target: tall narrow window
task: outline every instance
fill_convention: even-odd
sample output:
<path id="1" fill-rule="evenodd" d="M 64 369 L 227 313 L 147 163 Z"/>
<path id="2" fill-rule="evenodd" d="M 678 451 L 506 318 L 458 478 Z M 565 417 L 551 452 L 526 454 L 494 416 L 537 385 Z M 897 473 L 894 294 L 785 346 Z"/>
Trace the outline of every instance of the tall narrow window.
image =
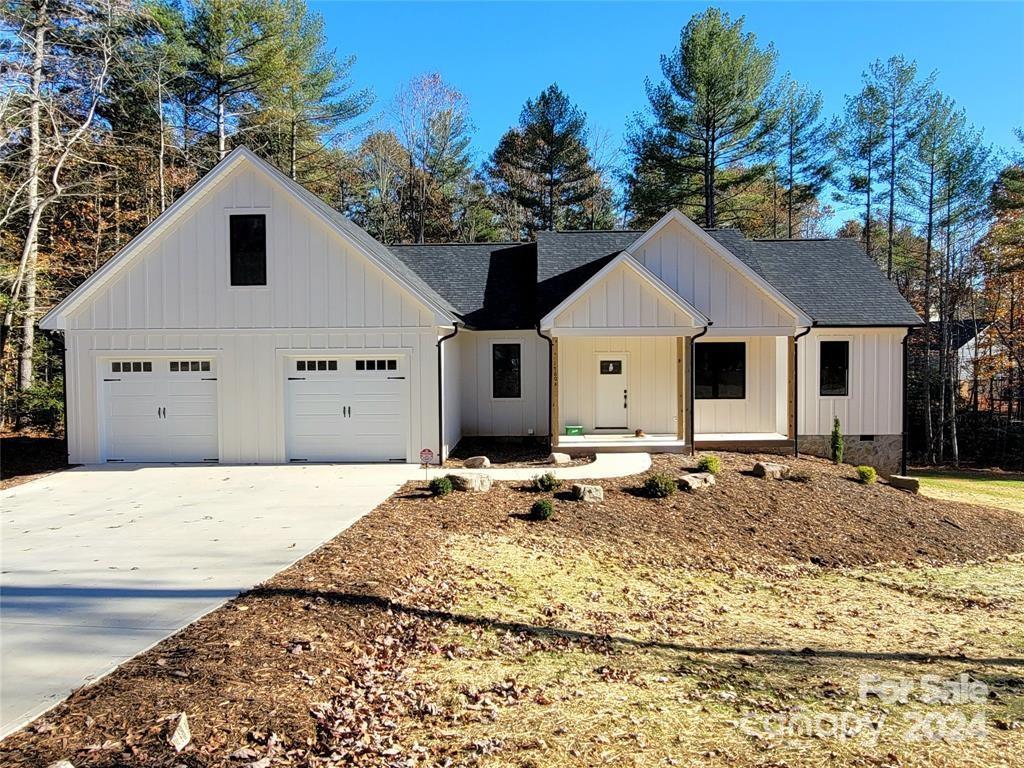
<path id="1" fill-rule="evenodd" d="M 723 342 L 721 343 L 696 343 L 694 354 L 695 358 L 694 365 L 696 383 L 694 395 L 696 399 L 745 399 L 745 342 Z"/>
<path id="2" fill-rule="evenodd" d="M 266 255 L 266 216 L 262 214 L 230 215 L 230 278 L 232 286 L 265 286 L 267 282 Z"/>
<path id="3" fill-rule="evenodd" d="M 516 399 L 521 397 L 521 345 L 517 343 L 494 343 L 492 347 L 492 393 L 494 398 Z"/>
<path id="4" fill-rule="evenodd" d="M 849 341 L 820 341 L 820 396 L 848 396 Z"/>

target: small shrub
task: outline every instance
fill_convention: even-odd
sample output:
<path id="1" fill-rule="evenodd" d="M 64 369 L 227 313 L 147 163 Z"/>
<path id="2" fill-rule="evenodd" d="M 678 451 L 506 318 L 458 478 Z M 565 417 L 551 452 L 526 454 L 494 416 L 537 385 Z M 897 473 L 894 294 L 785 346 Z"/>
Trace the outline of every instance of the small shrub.
<path id="1" fill-rule="evenodd" d="M 709 473 L 716 475 L 720 473 L 722 467 L 720 457 L 713 454 L 706 454 L 701 456 L 698 460 L 697 466 L 700 471 Z"/>
<path id="2" fill-rule="evenodd" d="M 856 467 L 856 471 L 860 482 L 863 484 L 874 484 L 877 478 L 877 473 L 874 467 L 866 465 L 861 465 Z"/>
<path id="3" fill-rule="evenodd" d="M 675 479 L 669 475 L 664 473 L 656 473 L 649 476 L 645 481 L 643 487 L 644 495 L 649 498 L 664 498 L 670 496 L 676 492 L 677 488 Z"/>
<path id="4" fill-rule="evenodd" d="M 812 482 L 812 476 L 809 474 L 801 472 L 793 472 L 788 475 L 787 479 L 793 482 L 802 483 L 808 483 Z"/>
<path id="5" fill-rule="evenodd" d="M 532 481 L 532 490 L 540 492 L 551 492 L 557 489 L 562 485 L 562 481 L 551 472 L 549 472 L 535 476 Z"/>
<path id="6" fill-rule="evenodd" d="M 842 463 L 844 452 L 844 441 L 839 418 L 835 417 L 830 439 L 830 449 L 832 461 L 836 464 Z"/>
<path id="7" fill-rule="evenodd" d="M 548 499 L 541 499 L 532 504 L 530 517 L 535 520 L 547 520 L 551 518 L 553 514 L 553 507 L 552 502 Z"/>
<path id="8" fill-rule="evenodd" d="M 443 497 L 453 492 L 453 485 L 451 480 L 448 476 L 434 477 L 429 484 L 429 489 L 433 496 L 438 497 Z"/>

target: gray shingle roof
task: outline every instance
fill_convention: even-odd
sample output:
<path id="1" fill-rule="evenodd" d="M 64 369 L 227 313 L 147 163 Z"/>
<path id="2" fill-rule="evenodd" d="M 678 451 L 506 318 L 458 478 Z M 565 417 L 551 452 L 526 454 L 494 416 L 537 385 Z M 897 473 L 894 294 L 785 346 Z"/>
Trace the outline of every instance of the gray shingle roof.
<path id="1" fill-rule="evenodd" d="M 845 239 L 797 240 L 748 240 L 737 230 L 712 230 L 708 233 L 741 259 L 812 318 L 820 326 L 911 326 L 921 324 L 921 320 L 913 309 L 856 241 Z"/>
<path id="2" fill-rule="evenodd" d="M 536 322 L 535 302 L 536 246 L 532 243 L 486 243 L 482 244 L 447 244 L 391 245 L 391 251 L 408 267 L 419 275 L 452 306 L 469 327 L 480 329 L 498 329 L 531 328 Z"/>
<path id="3" fill-rule="evenodd" d="M 639 231 L 541 231 L 536 243 L 508 244 L 391 245 L 392 252 L 440 295 L 470 327 L 481 329 L 530 328 L 644 233 Z M 821 326 L 908 326 L 921 324 L 920 318 L 854 240 L 748 240 L 738 230 L 710 230 L 709 234 L 753 269 Z"/>

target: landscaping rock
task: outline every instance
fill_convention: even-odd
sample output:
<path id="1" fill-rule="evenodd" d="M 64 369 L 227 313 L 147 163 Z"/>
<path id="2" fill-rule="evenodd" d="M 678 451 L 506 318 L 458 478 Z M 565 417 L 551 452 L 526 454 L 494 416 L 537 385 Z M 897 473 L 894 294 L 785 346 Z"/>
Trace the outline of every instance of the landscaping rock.
<path id="1" fill-rule="evenodd" d="M 591 485 L 576 483 L 571 486 L 571 490 L 573 499 L 586 502 L 600 502 L 604 500 L 604 496 L 603 487 L 596 485 Z"/>
<path id="2" fill-rule="evenodd" d="M 549 464 L 554 464 L 558 465 L 569 464 L 571 461 L 571 457 L 569 454 L 557 452 L 552 452 L 549 456 L 547 460 Z"/>
<path id="3" fill-rule="evenodd" d="M 491 463 L 488 457 L 484 456 L 474 456 L 466 459 L 464 462 L 464 468 L 487 468 L 491 466 Z"/>
<path id="4" fill-rule="evenodd" d="M 709 472 L 699 472 L 685 475 L 679 480 L 679 486 L 684 490 L 692 492 L 702 488 L 715 485 L 715 476 Z"/>
<path id="5" fill-rule="evenodd" d="M 782 479 L 788 477 L 790 473 L 790 467 L 783 464 L 771 462 L 758 462 L 754 464 L 753 472 L 755 476 L 767 479 Z"/>
<path id="6" fill-rule="evenodd" d="M 472 492 L 485 492 L 489 491 L 493 483 L 492 479 L 489 475 L 479 474 L 451 474 L 449 476 L 455 489 L 459 491 Z"/>
<path id="7" fill-rule="evenodd" d="M 889 483 L 892 487 L 908 491 L 915 494 L 919 493 L 919 479 L 911 477 L 899 475 L 891 475 L 889 479 Z"/>

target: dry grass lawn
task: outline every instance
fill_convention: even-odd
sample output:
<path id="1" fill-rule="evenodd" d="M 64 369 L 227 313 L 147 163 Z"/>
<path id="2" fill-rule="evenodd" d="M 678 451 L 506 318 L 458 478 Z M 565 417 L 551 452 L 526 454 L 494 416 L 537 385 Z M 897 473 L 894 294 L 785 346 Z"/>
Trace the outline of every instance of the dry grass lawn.
<path id="1" fill-rule="evenodd" d="M 933 498 L 998 507 L 1024 513 L 1024 476 L 1017 474 L 980 472 L 924 471 L 913 475 L 920 478 L 922 493 Z"/>
<path id="2" fill-rule="evenodd" d="M 723 455 L 725 467 L 714 488 L 654 501 L 636 495 L 643 477 L 604 481 L 605 502 L 588 506 L 554 494 L 555 518 L 539 523 L 523 515 L 536 497 L 516 484 L 498 484 L 486 495 L 457 494 L 434 500 L 415 482 L 318 552 L 80 692 L 32 726 L 0 743 L 0 764 L 43 767 L 63 757 L 83 766 L 459 766 L 583 768 L 593 766 L 1024 766 L 1024 518 L 1014 512 L 922 498 L 853 481 L 853 470 L 810 459 L 790 461 L 807 481 L 763 481 L 747 474 L 752 457 Z M 862 676 L 917 681 L 924 674 L 984 683 L 984 696 L 967 704 L 926 704 L 915 690 L 904 704 L 859 695 Z M 173 716 L 187 711 L 194 740 L 178 755 L 166 743 Z M 685 457 L 657 457 L 656 468 L 679 476 L 692 462 Z"/>

